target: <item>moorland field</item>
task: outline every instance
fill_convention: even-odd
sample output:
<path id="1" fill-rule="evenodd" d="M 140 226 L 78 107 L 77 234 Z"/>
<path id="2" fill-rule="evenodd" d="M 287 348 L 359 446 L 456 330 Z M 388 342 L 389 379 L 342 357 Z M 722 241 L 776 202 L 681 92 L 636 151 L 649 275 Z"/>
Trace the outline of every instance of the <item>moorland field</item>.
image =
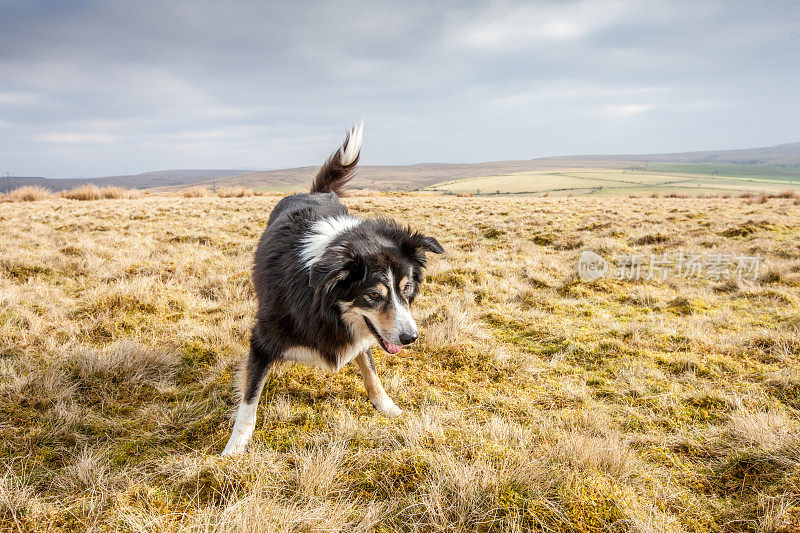
<path id="1" fill-rule="evenodd" d="M 373 350 L 378 370 L 390 395 L 406 413 L 399 419 L 382 418 L 369 404 L 355 364 L 333 374 L 289 363 L 273 371 L 263 395 L 253 444 L 246 455 L 219 457 L 231 430 L 236 366 L 245 354 L 256 305 L 249 273 L 253 252 L 277 196 L 198 196 L 158 195 L 85 201 L 54 197 L 28 202 L 0 201 L 0 527 L 9 531 L 569 531 L 772 532 L 800 530 L 800 210 L 796 197 L 477 197 L 383 194 L 345 198 L 353 214 L 392 216 L 440 239 L 448 254 L 431 258 L 427 281 L 415 306 L 422 337 L 414 347 L 393 355 Z M 637 253 L 757 254 L 763 259 L 756 279 L 681 277 L 580 282 L 575 264 L 583 249 L 608 257 Z"/>

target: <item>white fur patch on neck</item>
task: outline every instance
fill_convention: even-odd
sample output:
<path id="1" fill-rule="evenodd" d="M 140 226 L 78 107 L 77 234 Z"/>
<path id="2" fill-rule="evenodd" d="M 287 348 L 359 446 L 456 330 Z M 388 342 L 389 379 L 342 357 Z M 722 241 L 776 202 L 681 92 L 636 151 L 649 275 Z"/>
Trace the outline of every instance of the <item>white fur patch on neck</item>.
<path id="1" fill-rule="evenodd" d="M 301 259 L 305 267 L 309 267 L 322 257 L 326 250 L 333 240 L 341 234 L 359 225 L 363 220 L 346 214 L 333 217 L 328 217 L 317 221 L 312 225 L 311 230 L 302 240 L 303 245 L 300 252 Z"/>

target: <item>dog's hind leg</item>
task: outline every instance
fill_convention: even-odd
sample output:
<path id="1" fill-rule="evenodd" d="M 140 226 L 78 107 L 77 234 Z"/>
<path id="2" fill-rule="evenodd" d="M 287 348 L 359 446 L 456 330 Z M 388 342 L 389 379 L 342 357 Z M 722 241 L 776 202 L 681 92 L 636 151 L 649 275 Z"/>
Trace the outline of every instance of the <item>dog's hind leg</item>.
<path id="1" fill-rule="evenodd" d="M 242 375 L 241 398 L 231 436 L 222 454 L 222 456 L 243 452 L 249 442 L 255 427 L 258 402 L 269 371 L 276 357 L 264 348 L 255 330 L 251 339 L 251 347 L 249 355 L 242 369 Z"/>
<path id="2" fill-rule="evenodd" d="M 382 385 L 380 378 L 377 373 L 373 359 L 370 351 L 366 350 L 355 358 L 361 372 L 365 388 L 371 403 L 381 413 L 389 417 L 397 417 L 401 415 L 402 411 L 392 400 L 386 393 Z"/>

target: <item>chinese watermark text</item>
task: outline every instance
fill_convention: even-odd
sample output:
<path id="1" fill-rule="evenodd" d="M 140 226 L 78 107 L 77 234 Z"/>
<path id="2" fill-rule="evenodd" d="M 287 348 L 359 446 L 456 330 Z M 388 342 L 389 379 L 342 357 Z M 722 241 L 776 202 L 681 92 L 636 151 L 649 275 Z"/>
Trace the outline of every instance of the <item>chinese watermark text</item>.
<path id="1" fill-rule="evenodd" d="M 578 259 L 578 273 L 581 280 L 592 281 L 606 277 L 624 281 L 659 280 L 663 281 L 672 276 L 680 278 L 706 279 L 713 281 L 736 279 L 740 282 L 747 279 L 755 281 L 758 277 L 762 259 L 760 255 L 737 255 L 720 253 L 702 254 L 681 252 L 654 254 L 616 254 L 608 261 L 593 251 L 583 251 Z"/>

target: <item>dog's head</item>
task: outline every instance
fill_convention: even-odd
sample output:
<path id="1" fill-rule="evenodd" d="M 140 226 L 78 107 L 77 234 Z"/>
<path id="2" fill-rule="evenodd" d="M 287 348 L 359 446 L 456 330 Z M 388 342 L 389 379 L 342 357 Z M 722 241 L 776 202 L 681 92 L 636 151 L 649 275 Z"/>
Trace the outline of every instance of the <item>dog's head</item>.
<path id="1" fill-rule="evenodd" d="M 374 336 L 382 348 L 390 353 L 395 353 L 418 338 L 418 329 L 409 309 L 424 278 L 423 272 L 426 262 L 426 252 L 441 254 L 444 250 L 437 240 L 386 220 L 366 220 L 332 243 L 310 270 L 310 282 L 315 291 L 315 309 L 333 320 L 341 320 L 355 337 Z"/>

